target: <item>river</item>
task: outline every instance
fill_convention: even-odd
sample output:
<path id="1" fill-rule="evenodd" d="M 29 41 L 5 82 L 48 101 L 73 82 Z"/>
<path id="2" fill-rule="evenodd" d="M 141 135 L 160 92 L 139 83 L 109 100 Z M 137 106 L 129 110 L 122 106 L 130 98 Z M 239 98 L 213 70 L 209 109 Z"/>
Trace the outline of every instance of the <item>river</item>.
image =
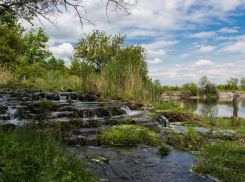
<path id="1" fill-rule="evenodd" d="M 211 98 L 207 99 L 191 99 L 174 101 L 181 104 L 181 106 L 187 107 L 189 111 L 199 115 L 208 116 L 227 117 L 231 117 L 233 114 L 233 102 L 230 100 L 222 100 L 214 98 Z M 244 100 L 240 100 L 239 103 L 239 109 L 238 116 L 244 118 L 245 120 L 245 102 Z"/>

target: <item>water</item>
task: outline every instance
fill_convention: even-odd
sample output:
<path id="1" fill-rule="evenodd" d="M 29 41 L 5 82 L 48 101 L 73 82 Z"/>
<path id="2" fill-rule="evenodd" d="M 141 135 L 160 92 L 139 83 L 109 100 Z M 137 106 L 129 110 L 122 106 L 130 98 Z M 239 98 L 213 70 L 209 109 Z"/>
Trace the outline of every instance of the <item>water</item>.
<path id="1" fill-rule="evenodd" d="M 211 98 L 213 99 L 198 99 L 180 100 L 175 102 L 177 102 L 184 106 L 188 108 L 189 111 L 199 115 L 208 116 L 227 117 L 231 117 L 233 114 L 233 102 L 230 100 L 223 100 L 215 99 Z M 239 103 L 239 109 L 238 116 L 244 118 L 245 120 L 245 102 L 244 100 L 240 100 Z"/>

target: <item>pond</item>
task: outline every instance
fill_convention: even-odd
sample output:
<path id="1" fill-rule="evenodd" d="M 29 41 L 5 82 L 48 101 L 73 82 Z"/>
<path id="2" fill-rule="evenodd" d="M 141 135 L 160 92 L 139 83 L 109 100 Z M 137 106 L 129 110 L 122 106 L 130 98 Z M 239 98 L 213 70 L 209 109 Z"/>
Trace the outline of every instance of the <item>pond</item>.
<path id="1" fill-rule="evenodd" d="M 233 114 L 233 102 L 230 100 L 222 100 L 214 98 L 211 98 L 207 99 L 192 99 L 175 101 L 181 104 L 183 106 L 187 107 L 189 111 L 199 115 L 208 116 L 227 117 L 231 117 Z M 244 118 L 245 120 L 245 102 L 244 100 L 240 100 L 239 103 L 239 109 L 238 116 Z"/>

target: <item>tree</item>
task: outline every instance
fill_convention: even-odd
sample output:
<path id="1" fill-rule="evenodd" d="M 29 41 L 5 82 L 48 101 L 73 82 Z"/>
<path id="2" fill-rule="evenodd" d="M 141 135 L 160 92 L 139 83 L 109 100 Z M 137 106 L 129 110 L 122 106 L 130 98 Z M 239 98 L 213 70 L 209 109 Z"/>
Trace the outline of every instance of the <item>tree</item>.
<path id="1" fill-rule="evenodd" d="M 32 28 L 29 32 L 25 34 L 24 39 L 23 50 L 22 54 L 24 58 L 29 64 L 30 65 L 34 64 L 34 62 L 37 62 L 44 61 L 53 54 L 48 50 L 47 51 L 47 47 L 46 43 L 47 43 L 49 38 L 45 33 L 43 29 L 44 28 L 39 27 L 38 29 L 34 29 Z M 37 34 L 36 32 L 37 30 Z"/>
<path id="2" fill-rule="evenodd" d="M 84 38 L 80 39 L 78 43 L 74 44 L 74 59 L 78 59 L 84 62 L 87 62 L 90 66 L 94 66 L 96 71 L 100 72 L 102 67 L 106 64 L 114 59 L 118 52 L 121 48 L 122 47 L 125 40 L 125 36 L 117 36 L 117 35 L 112 38 L 111 39 L 111 35 L 107 36 L 104 32 L 100 32 L 97 30 L 91 33 Z"/>
<path id="3" fill-rule="evenodd" d="M 234 78 L 232 77 L 226 81 L 227 83 L 227 88 L 230 90 L 237 90 L 238 89 L 238 85 L 239 79 L 238 78 Z"/>
<path id="4" fill-rule="evenodd" d="M 245 77 L 242 77 L 240 80 L 240 85 L 241 89 L 245 89 Z"/>
<path id="5" fill-rule="evenodd" d="M 2 65 L 9 66 L 10 64 L 18 62 L 21 55 L 22 48 L 23 44 L 23 40 L 22 36 L 23 28 L 19 25 L 11 25 L 11 27 L 8 26 L 10 25 L 6 25 L 0 24 L 0 64 Z"/>
<path id="6" fill-rule="evenodd" d="M 198 94 L 198 86 L 194 83 L 185 83 L 187 84 L 183 84 L 181 91 L 181 95 L 185 97 L 192 96 L 197 96 Z"/>
<path id="7" fill-rule="evenodd" d="M 86 8 L 82 0 L 27 0 L 2 0 L 0 4 L 0 16 L 3 14 L 7 13 L 11 14 L 12 18 L 16 19 L 16 20 L 20 19 L 24 19 L 30 22 L 35 18 L 39 18 L 42 17 L 53 23 L 54 23 L 54 20 L 52 20 L 53 15 L 57 13 L 62 13 L 65 8 L 67 12 L 69 7 L 72 7 L 75 11 L 79 18 L 81 23 L 83 23 L 83 20 L 87 20 L 91 23 L 87 15 Z M 131 1 L 117 0 L 106 0 L 106 14 L 108 10 L 109 11 L 122 12 L 127 15 L 129 15 L 130 14 L 129 7 L 135 5 L 137 1 L 136 0 L 129 2 Z"/>
<path id="8" fill-rule="evenodd" d="M 217 86 L 213 83 L 211 83 L 206 75 L 202 76 L 199 80 L 198 83 L 200 87 L 200 93 L 206 95 L 204 96 L 208 97 L 208 94 L 213 95 L 218 95 L 218 91 Z"/>

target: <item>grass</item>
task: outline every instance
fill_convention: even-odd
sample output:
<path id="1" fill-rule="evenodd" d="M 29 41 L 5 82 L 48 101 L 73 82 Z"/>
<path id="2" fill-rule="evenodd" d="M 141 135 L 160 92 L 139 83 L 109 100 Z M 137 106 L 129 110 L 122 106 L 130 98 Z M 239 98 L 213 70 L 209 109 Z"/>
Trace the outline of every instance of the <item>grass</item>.
<path id="1" fill-rule="evenodd" d="M 157 147 L 158 152 L 161 154 L 166 154 L 170 152 L 172 150 L 170 148 L 163 143 Z"/>
<path id="2" fill-rule="evenodd" d="M 164 101 L 160 104 L 155 104 L 154 107 L 156 110 L 168 110 L 181 111 L 186 110 L 185 108 L 181 108 L 180 105 L 181 104 L 178 104 L 172 101 Z"/>
<path id="3" fill-rule="evenodd" d="M 245 181 L 245 140 L 231 142 L 233 141 L 218 141 L 218 140 L 211 144 L 206 144 L 201 147 L 200 150 L 202 154 L 205 158 L 198 163 L 198 164 L 193 167 L 193 170 L 198 173 L 206 174 L 210 174 L 218 178 L 223 180 L 221 181 L 233 181 L 240 182 Z"/>
<path id="4" fill-rule="evenodd" d="M 222 128 L 223 129 L 234 130 L 237 134 L 244 135 L 245 135 L 245 122 L 243 118 L 239 118 L 239 119 L 236 126 L 233 126 L 232 123 L 232 117 L 214 117 L 216 118 L 212 118 L 212 120 L 215 120 L 215 126 L 218 127 Z M 210 124 L 210 118 L 205 118 L 207 117 L 203 118 L 204 123 Z"/>
<path id="5" fill-rule="evenodd" d="M 11 181 L 79 181 L 97 181 L 91 177 L 92 173 L 86 166 L 83 159 L 79 158 L 74 154 L 69 153 L 64 149 L 63 149 L 61 144 L 55 140 L 53 136 L 47 133 L 43 133 L 26 128 L 20 128 L 13 130 L 14 129 L 4 130 L 0 129 L 0 182 Z"/>
<path id="6" fill-rule="evenodd" d="M 161 137 L 156 134 L 155 132 L 151 131 L 150 132 L 147 128 L 135 125 L 118 125 L 107 131 L 103 131 L 101 134 L 97 134 L 97 138 L 103 146 L 104 145 L 109 145 L 132 146 L 136 146 L 140 145 L 147 146 L 156 146 L 160 144 L 161 142 Z"/>

